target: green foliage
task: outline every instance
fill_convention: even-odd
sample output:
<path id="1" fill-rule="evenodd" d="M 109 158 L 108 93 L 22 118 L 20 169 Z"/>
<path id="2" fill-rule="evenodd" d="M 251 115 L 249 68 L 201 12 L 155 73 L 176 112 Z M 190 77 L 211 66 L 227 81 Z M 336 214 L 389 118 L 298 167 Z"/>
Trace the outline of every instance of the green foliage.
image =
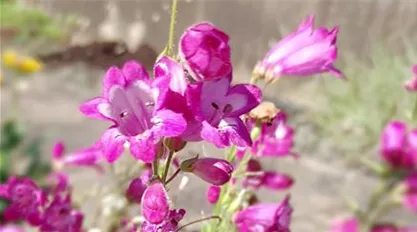
<path id="1" fill-rule="evenodd" d="M 75 23 L 74 18 L 67 17 L 60 19 L 51 16 L 40 9 L 26 7 L 14 1 L 0 1 L 0 20 L 2 28 L 6 28 L 15 29 L 18 33 L 17 38 L 20 42 L 24 42 L 30 39 L 59 40 L 64 37 L 69 26 Z"/>
<path id="2" fill-rule="evenodd" d="M 397 56 L 388 52 L 384 48 L 375 49 L 370 58 L 370 62 L 366 63 L 355 58 L 346 56 L 344 60 L 347 65 L 342 69 L 348 79 L 347 83 L 333 78 L 322 78 L 322 91 L 318 91 L 319 95 L 324 104 L 320 105 L 315 113 L 315 117 L 323 129 L 325 135 L 333 138 L 340 148 L 350 155 L 355 154 L 362 155 L 378 144 L 378 140 L 383 127 L 387 124 L 387 122 L 394 119 L 399 120 L 411 121 L 411 110 L 416 99 L 415 95 L 406 92 L 403 87 L 404 81 L 412 76 L 411 67 L 413 63 L 417 60 L 417 50 L 412 50 L 414 49 L 407 45 L 406 56 Z"/>

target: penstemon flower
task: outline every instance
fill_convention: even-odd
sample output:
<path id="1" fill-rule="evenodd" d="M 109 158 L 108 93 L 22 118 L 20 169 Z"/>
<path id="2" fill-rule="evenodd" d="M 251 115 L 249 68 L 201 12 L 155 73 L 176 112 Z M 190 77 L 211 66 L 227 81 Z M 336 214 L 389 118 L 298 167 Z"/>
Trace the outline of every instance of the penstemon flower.
<path id="1" fill-rule="evenodd" d="M 337 60 L 337 47 L 336 43 L 339 26 L 329 30 L 324 27 L 314 28 L 314 16 L 308 16 L 299 26 L 297 30 L 289 35 L 273 46 L 271 50 L 267 53 L 265 57 L 254 69 L 254 75 L 258 77 L 265 77 L 269 80 L 280 77 L 285 75 L 290 76 L 308 76 L 328 72 L 339 78 L 344 78 L 342 73 L 332 65 Z"/>
<path id="2" fill-rule="evenodd" d="M 412 67 L 412 71 L 414 75 L 413 77 L 412 77 L 404 83 L 404 86 L 407 91 L 412 92 L 416 92 L 417 90 L 417 64 Z"/>
<path id="3" fill-rule="evenodd" d="M 253 232 L 260 231 L 283 232 L 288 232 L 290 231 L 289 227 L 292 213 L 292 208 L 289 203 L 289 196 L 286 196 L 284 200 L 280 204 L 261 203 L 250 206 L 240 211 L 235 214 L 233 220 L 237 227 L 239 232 Z"/>
<path id="4" fill-rule="evenodd" d="M 40 208 L 44 206 L 46 202 L 46 195 L 38 185 L 33 181 L 29 178 L 25 177 L 20 178 L 16 177 L 11 177 L 7 183 L 7 195 L 4 197 L 12 203 L 4 210 L 4 216 L 7 221 L 15 221 L 21 219 L 27 220 L 30 224 L 35 225 L 39 225 L 42 220 Z"/>
<path id="5" fill-rule="evenodd" d="M 381 137 L 380 150 L 381 157 L 390 167 L 394 168 L 415 169 L 417 166 L 417 129 L 413 129 L 411 132 L 407 133 L 407 128 L 406 124 L 400 121 L 391 121 L 384 129 Z"/>
<path id="6" fill-rule="evenodd" d="M 213 144 L 219 148 L 223 148 L 228 146 L 235 145 L 241 147 L 251 146 L 252 142 L 248 131 L 240 117 L 248 112 L 259 104 L 262 97 L 261 91 L 257 86 L 246 84 L 240 84 L 231 86 L 231 73 L 226 77 L 212 81 L 199 82 L 191 85 L 188 93 L 189 104 L 195 115 L 196 119 L 201 125 L 201 131 L 195 133 L 200 133 L 201 138 Z"/>
<path id="7" fill-rule="evenodd" d="M 229 41 L 229 37 L 223 31 L 211 24 L 206 22 L 203 22 L 189 27 L 183 34 L 179 43 L 180 57 L 186 69 L 192 77 L 194 79 L 198 81 L 214 80 L 217 79 L 222 78 L 231 72 L 232 68 Z"/>
<path id="8" fill-rule="evenodd" d="M 130 151 L 134 157 L 145 162 L 151 162 L 156 156 L 158 149 L 158 144 L 162 137 L 175 137 L 181 134 L 186 128 L 186 123 L 182 115 L 166 109 L 162 108 L 166 100 L 164 92 L 167 86 L 159 84 L 159 79 L 153 80 L 150 78 L 142 65 L 133 61 L 128 61 L 121 70 L 116 67 L 111 67 L 107 72 L 103 81 L 103 93 L 101 97 L 97 97 L 88 101 L 81 105 L 80 110 L 88 116 L 97 119 L 108 120 L 115 124 L 102 135 L 100 146 L 107 161 L 114 162 L 122 153 L 126 142 L 130 142 Z"/>
<path id="9" fill-rule="evenodd" d="M 218 185 L 216 186 L 222 185 L 226 183 L 230 180 L 232 173 L 234 169 L 232 165 L 228 161 L 220 159 L 214 158 L 192 158 L 194 159 L 187 160 L 181 163 L 181 170 L 185 172 L 190 172 L 196 175 L 205 181 L 213 185 Z"/>
<path id="10" fill-rule="evenodd" d="M 220 187 L 215 185 L 210 185 L 207 191 L 207 201 L 212 204 L 216 203 L 218 200 L 220 195 L 221 189 Z"/>
<path id="11" fill-rule="evenodd" d="M 70 197 L 68 196 L 64 198 L 57 195 L 50 204 L 45 210 L 44 215 L 43 214 L 44 219 L 40 228 L 40 231 L 44 232 L 55 231 L 67 231 L 80 232 L 81 230 L 83 220 L 83 216 L 79 211 L 73 210 L 71 204 Z"/>
<path id="12" fill-rule="evenodd" d="M 87 148 L 82 149 L 78 151 L 66 154 L 65 153 L 65 147 L 64 142 L 60 141 L 54 145 L 52 152 L 52 159 L 57 167 L 68 166 L 84 166 L 97 167 L 97 162 L 101 159 L 103 155 L 100 147 L 100 143 L 98 142 L 92 146 Z"/>
<path id="13" fill-rule="evenodd" d="M 183 209 L 176 210 L 170 209 L 169 203 L 169 199 L 166 191 L 162 183 L 159 180 L 153 181 L 145 191 L 142 198 L 142 214 L 146 221 L 142 224 L 141 229 L 142 232 L 150 232 L 161 231 L 172 232 L 176 231 L 179 221 L 183 218 L 185 214 L 185 210 Z"/>

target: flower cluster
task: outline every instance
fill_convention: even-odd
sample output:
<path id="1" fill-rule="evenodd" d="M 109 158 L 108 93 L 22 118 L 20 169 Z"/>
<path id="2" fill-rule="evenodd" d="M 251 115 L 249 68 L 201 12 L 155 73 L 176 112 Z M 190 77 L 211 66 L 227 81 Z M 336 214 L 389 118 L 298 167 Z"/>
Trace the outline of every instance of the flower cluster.
<path id="1" fill-rule="evenodd" d="M 58 184 L 48 191 L 41 188 L 32 180 L 26 177 L 11 177 L 5 185 L 0 186 L 0 197 L 4 198 L 10 202 L 9 206 L 5 209 L 3 217 L 10 222 L 12 221 L 23 220 L 35 227 L 44 232 L 55 231 L 72 231 L 77 232 L 82 230 L 83 214 L 72 207 L 70 195 L 67 191 L 67 184 L 63 178 Z"/>
<path id="2" fill-rule="evenodd" d="M 365 211 L 360 210 L 360 214 L 356 215 L 358 217 L 345 218 L 339 219 L 334 222 L 331 228 L 330 232 L 358 232 L 363 228 L 367 228 L 372 232 L 412 232 L 417 231 L 417 227 L 405 226 L 401 227 L 392 223 L 379 222 L 377 216 L 375 221 L 359 215 L 370 215 L 375 214 L 382 218 L 381 212 L 375 211 L 376 206 L 381 203 L 383 199 L 387 202 L 385 206 L 401 204 L 412 213 L 417 213 L 417 128 L 408 130 L 406 123 L 401 121 L 391 121 L 386 126 L 382 132 L 379 150 L 380 157 L 384 163 L 380 166 L 383 171 L 379 173 L 384 187 L 375 193 L 370 201 L 369 205 Z"/>
<path id="3" fill-rule="evenodd" d="M 264 77 L 268 85 L 272 79 L 284 76 L 308 76 L 327 72 L 343 79 L 343 74 L 333 66 L 337 56 L 337 41 L 338 27 L 329 30 L 324 27 L 314 28 L 314 18 L 310 16 L 304 20 L 296 31 L 277 43 L 255 67 L 250 84 L 233 84 L 233 69 L 228 35 L 212 24 L 205 22 L 190 26 L 180 38 L 178 56 L 171 54 L 172 46 L 158 58 L 150 74 L 141 63 L 128 60 L 122 67 L 110 66 L 103 78 L 101 94 L 81 104 L 80 111 L 88 117 L 109 122 L 109 126 L 92 146 L 75 152 L 65 154 L 65 148 L 62 142 L 58 142 L 53 149 L 53 165 L 56 172 L 51 175 L 57 182 L 51 192 L 45 192 L 29 179 L 12 179 L 1 191 L 2 195 L 12 202 L 7 211 L 8 219 L 25 219 L 29 224 L 39 227 L 41 231 L 80 231 L 83 216 L 71 206 L 67 177 L 60 172 L 63 166 L 86 166 L 101 169 L 99 162 L 105 161 L 112 165 L 124 154 L 130 152 L 133 158 L 145 164 L 145 171 L 136 178 L 130 180 L 123 194 L 130 204 L 141 204 L 141 215 L 139 224 L 125 218 L 121 226 L 129 231 L 157 232 L 176 232 L 187 211 L 173 207 L 169 199 L 168 186 L 173 179 L 181 173 L 190 173 L 210 184 L 207 194 L 207 200 L 214 205 L 213 215 L 204 219 L 224 219 L 217 225 L 206 223 L 208 231 L 227 231 L 232 226 L 242 232 L 266 231 L 271 232 L 289 232 L 292 212 L 289 193 L 280 203 L 258 202 L 256 192 L 260 187 L 272 190 L 288 190 L 295 182 L 289 175 L 271 170 L 264 170 L 261 164 L 263 157 L 299 157 L 294 150 L 294 130 L 288 123 L 286 113 L 278 109 L 270 102 L 262 102 L 262 90 L 254 84 Z M 225 159 L 198 156 L 184 160 L 179 154 L 189 143 L 205 141 L 217 147 L 230 149 Z M 178 168 L 169 176 L 171 163 Z"/>

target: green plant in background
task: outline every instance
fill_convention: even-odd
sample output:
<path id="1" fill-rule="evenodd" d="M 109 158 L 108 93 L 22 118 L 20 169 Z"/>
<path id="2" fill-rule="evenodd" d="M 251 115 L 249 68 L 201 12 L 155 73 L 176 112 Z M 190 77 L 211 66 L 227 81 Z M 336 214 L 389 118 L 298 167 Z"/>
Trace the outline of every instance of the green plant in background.
<path id="1" fill-rule="evenodd" d="M 328 78 L 322 78 L 322 82 L 320 87 L 324 91 L 319 91 L 319 97 L 325 103 L 319 106 L 314 113 L 315 118 L 323 130 L 324 135 L 328 135 L 333 137 L 341 150 L 347 151 L 346 155 L 356 154 L 363 155 L 371 150 L 377 143 L 378 139 L 383 127 L 392 119 L 404 120 L 411 122 L 411 110 L 412 106 L 416 100 L 414 95 L 407 93 L 402 87 L 405 80 L 410 77 L 410 67 L 417 58 L 417 51 L 410 46 L 406 46 L 406 56 L 396 56 L 391 54 L 382 47 L 373 50 L 370 59 L 370 63 L 365 63 L 353 57 L 345 56 L 345 63 L 350 64 L 342 69 L 349 80 L 345 83 Z M 358 157 L 350 157 L 354 159 Z"/>
<path id="2" fill-rule="evenodd" d="M 11 31 L 12 33 L 16 33 L 16 37 L 19 42 L 26 42 L 29 40 L 39 40 L 54 41 L 64 39 L 73 24 L 75 25 L 76 20 L 72 17 L 67 17 L 57 18 L 52 16 L 40 9 L 27 7 L 16 1 L 7 0 L 9 1 L 0 1 L 0 17 L 1 27 L 3 31 Z"/>

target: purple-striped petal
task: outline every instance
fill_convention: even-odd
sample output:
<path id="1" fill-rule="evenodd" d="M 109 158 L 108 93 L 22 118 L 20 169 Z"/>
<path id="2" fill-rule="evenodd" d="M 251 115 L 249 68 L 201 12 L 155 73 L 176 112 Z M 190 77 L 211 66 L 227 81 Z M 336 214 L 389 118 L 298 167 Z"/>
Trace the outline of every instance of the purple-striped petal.
<path id="1" fill-rule="evenodd" d="M 141 64 L 135 61 L 131 60 L 132 61 L 127 61 L 124 65 L 122 69 L 122 72 L 125 78 L 126 82 L 127 86 L 128 85 L 138 80 L 141 80 L 146 82 L 150 80 L 150 78 L 144 66 Z"/>
<path id="2" fill-rule="evenodd" d="M 107 99 L 108 99 L 110 94 L 110 90 L 115 86 L 125 87 L 126 85 L 126 81 L 124 76 L 121 70 L 118 68 L 114 66 L 113 66 L 109 68 L 103 79 L 103 97 Z"/>
<path id="3" fill-rule="evenodd" d="M 105 98 L 100 97 L 96 97 L 96 98 L 91 99 L 81 104 L 79 108 L 80 112 L 87 116 L 91 118 L 102 120 L 109 120 L 111 117 L 110 106 L 108 102 Z"/>

